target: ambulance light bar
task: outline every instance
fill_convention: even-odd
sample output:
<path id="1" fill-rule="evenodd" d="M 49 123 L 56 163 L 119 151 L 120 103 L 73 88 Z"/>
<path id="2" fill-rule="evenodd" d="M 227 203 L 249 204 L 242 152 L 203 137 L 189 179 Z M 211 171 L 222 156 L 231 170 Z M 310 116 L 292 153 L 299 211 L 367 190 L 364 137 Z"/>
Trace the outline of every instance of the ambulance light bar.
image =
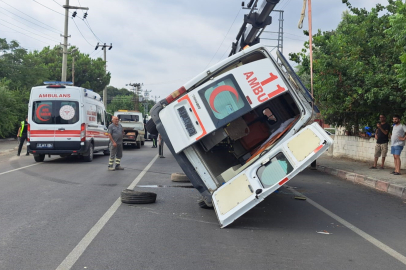
<path id="1" fill-rule="evenodd" d="M 73 85 L 73 83 L 71 82 L 55 81 L 44 81 L 44 84 L 47 85 Z"/>

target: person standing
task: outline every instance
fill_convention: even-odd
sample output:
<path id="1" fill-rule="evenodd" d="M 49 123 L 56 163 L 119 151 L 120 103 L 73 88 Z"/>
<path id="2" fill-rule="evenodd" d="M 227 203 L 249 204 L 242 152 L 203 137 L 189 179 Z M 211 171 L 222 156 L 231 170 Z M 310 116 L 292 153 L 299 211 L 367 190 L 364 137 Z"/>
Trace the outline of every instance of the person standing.
<path id="1" fill-rule="evenodd" d="M 151 148 L 157 148 L 157 135 L 155 134 L 150 134 L 151 136 L 152 142 L 153 144 Z"/>
<path id="2" fill-rule="evenodd" d="M 159 157 L 161 158 L 165 158 L 163 155 L 164 142 L 162 138 L 161 134 L 159 134 L 159 144 L 158 142 L 159 146 Z"/>
<path id="3" fill-rule="evenodd" d="M 122 125 L 119 122 L 119 120 L 117 116 L 113 116 L 112 119 L 112 124 L 109 125 L 108 130 L 108 135 L 110 139 L 111 142 L 110 147 L 110 156 L 109 160 L 108 169 L 110 171 L 120 170 L 124 170 L 124 168 L 120 166 L 121 158 L 122 158 L 123 146 L 123 137 L 124 133 Z M 114 165 L 114 159 L 115 161 L 115 168 Z"/>
<path id="4" fill-rule="evenodd" d="M 379 157 L 382 157 L 382 163 L 380 169 L 384 169 L 384 166 L 385 160 L 388 150 L 389 135 L 390 125 L 386 122 L 386 118 L 384 115 L 380 115 L 379 118 L 380 122 L 377 123 L 377 128 L 375 132 L 375 137 L 376 141 L 374 158 L 374 165 L 369 169 L 377 169 L 377 165 Z"/>
<path id="5" fill-rule="evenodd" d="M 27 138 L 27 134 L 28 120 L 28 115 L 25 120 L 21 122 L 21 125 L 18 131 L 17 136 L 19 139 L 19 144 L 17 156 L 21 156 L 20 155 L 24 142 Z M 28 148 L 27 146 L 27 150 L 26 155 L 27 157 L 29 155 Z"/>
<path id="6" fill-rule="evenodd" d="M 395 169 L 391 174 L 398 175 L 400 175 L 400 171 L 401 165 L 400 155 L 402 151 L 405 144 L 406 136 L 406 126 L 400 123 L 400 117 L 399 115 L 395 115 L 394 117 L 393 115 L 393 122 L 394 124 L 392 132 L 391 141 L 391 153 L 394 157 Z"/>

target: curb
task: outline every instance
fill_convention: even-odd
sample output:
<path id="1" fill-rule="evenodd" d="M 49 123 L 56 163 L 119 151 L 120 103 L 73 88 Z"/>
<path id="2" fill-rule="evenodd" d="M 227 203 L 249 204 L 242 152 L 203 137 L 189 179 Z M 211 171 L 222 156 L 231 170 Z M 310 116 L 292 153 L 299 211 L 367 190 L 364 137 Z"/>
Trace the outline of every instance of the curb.
<path id="1" fill-rule="evenodd" d="M 341 179 L 350 181 L 354 183 L 363 185 L 380 191 L 385 192 L 403 199 L 406 199 L 406 187 L 394 184 L 374 178 L 352 172 L 350 172 L 321 165 L 316 165 L 318 170 L 325 173 L 336 176 Z"/>

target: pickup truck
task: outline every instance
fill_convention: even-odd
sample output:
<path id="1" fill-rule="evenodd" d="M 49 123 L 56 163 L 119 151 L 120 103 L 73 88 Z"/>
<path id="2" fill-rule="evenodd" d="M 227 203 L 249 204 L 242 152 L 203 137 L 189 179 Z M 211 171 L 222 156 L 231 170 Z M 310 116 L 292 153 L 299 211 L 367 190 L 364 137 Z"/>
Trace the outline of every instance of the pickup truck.
<path id="1" fill-rule="evenodd" d="M 138 111 L 122 110 L 115 111 L 113 116 L 117 116 L 123 128 L 125 134 L 123 138 L 123 145 L 131 145 L 134 147 L 139 149 L 145 142 L 144 136 L 145 132 L 143 121 L 143 117 L 142 113 Z"/>

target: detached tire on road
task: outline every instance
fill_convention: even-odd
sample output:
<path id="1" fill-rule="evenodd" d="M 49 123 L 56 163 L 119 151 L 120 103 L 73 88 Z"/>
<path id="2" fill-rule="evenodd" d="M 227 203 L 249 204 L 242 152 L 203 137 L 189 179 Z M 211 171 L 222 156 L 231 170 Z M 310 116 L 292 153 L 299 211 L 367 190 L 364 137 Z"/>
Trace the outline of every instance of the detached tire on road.
<path id="1" fill-rule="evenodd" d="M 152 192 L 145 192 L 135 191 L 130 189 L 126 189 L 121 192 L 121 199 L 122 203 L 131 204 L 147 204 L 154 203 L 156 200 L 157 194 Z"/>
<path id="2" fill-rule="evenodd" d="M 171 181 L 176 182 L 190 182 L 189 178 L 184 174 L 182 173 L 172 173 L 171 176 Z"/>
<path id="3" fill-rule="evenodd" d="M 157 135 L 158 133 L 158 129 L 157 131 L 156 126 L 152 119 L 150 119 L 146 124 L 145 126 L 148 132 L 151 134 Z"/>

